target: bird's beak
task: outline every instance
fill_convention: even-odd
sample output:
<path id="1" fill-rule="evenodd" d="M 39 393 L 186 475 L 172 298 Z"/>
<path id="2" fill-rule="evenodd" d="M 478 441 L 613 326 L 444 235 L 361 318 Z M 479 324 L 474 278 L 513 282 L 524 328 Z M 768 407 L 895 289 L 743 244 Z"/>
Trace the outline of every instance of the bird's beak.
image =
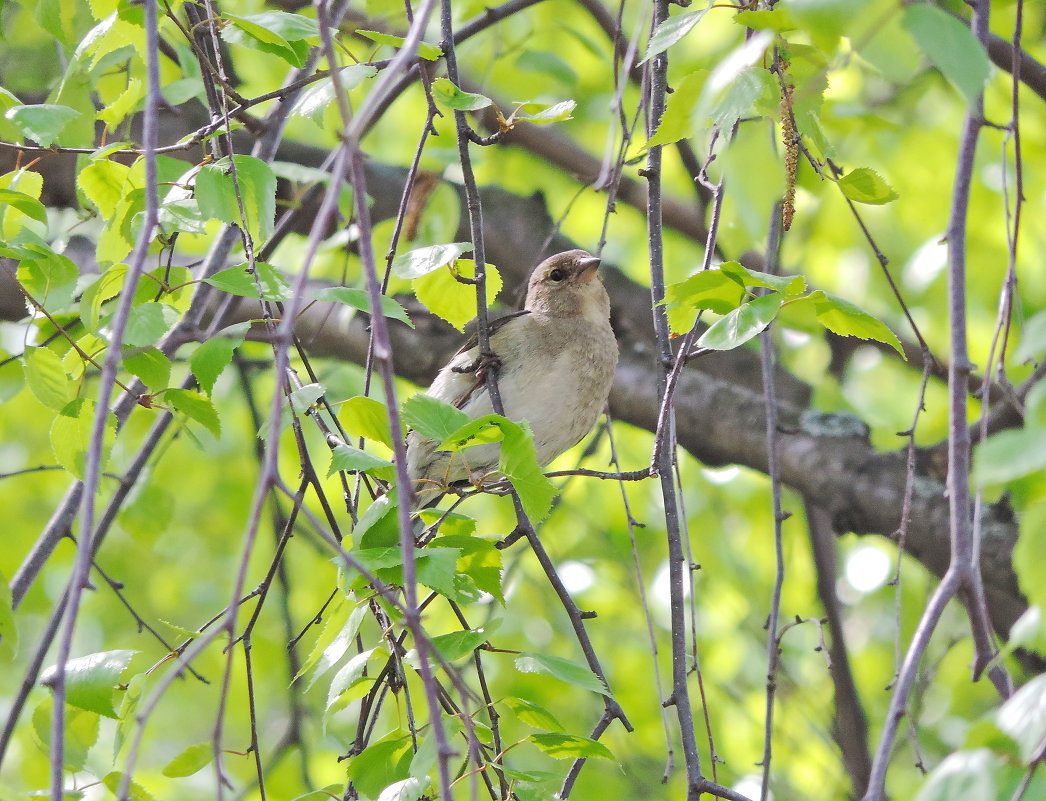
<path id="1" fill-rule="evenodd" d="M 596 269 L 600 266 L 601 260 L 596 257 L 589 257 L 578 261 L 579 271 L 578 276 L 584 281 L 590 281 L 596 274 Z"/>

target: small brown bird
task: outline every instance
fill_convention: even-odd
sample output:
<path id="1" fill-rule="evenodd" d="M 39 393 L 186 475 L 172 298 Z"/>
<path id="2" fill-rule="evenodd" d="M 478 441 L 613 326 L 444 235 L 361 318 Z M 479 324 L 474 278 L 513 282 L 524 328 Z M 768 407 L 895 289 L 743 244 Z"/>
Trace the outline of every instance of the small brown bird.
<path id="1" fill-rule="evenodd" d="M 527 420 L 533 432 L 538 462 L 543 466 L 577 443 L 592 429 L 605 406 L 618 360 L 618 346 L 609 322 L 610 306 L 608 295 L 596 271 L 601 261 L 584 250 L 571 250 L 548 258 L 531 273 L 524 310 L 493 321 L 489 343 L 499 365 L 497 381 L 506 416 L 513 421 Z M 477 445 L 455 453 L 437 450 L 437 443 L 411 431 L 407 443 L 407 466 L 422 505 L 447 485 L 466 480 L 478 485 L 487 477 L 496 478 L 500 445 Z M 464 346 L 438 374 L 426 394 L 457 406 L 472 419 L 494 413 L 486 385 L 475 375 L 481 359 L 475 338 Z"/>

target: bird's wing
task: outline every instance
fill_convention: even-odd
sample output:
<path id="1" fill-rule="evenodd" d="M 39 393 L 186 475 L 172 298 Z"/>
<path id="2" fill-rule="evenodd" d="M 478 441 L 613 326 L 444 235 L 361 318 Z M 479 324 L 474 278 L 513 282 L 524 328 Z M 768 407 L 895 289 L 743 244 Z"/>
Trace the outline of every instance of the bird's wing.
<path id="1" fill-rule="evenodd" d="M 529 310 L 524 309 L 500 317 L 493 320 L 488 323 L 488 337 L 493 335 L 501 329 L 508 323 L 513 320 L 530 313 Z M 457 352 L 455 356 L 465 353 L 478 345 L 478 333 L 476 330 L 476 321 L 472 320 L 466 327 L 465 332 L 467 336 L 466 342 L 463 345 Z"/>

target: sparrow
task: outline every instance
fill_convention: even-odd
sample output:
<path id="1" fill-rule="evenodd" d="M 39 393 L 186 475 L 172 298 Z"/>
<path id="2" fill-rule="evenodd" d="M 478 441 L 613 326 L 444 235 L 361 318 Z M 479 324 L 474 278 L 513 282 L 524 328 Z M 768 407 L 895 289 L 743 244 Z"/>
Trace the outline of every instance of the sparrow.
<path id="1" fill-rule="evenodd" d="M 491 363 L 497 365 L 497 383 L 507 419 L 528 422 L 533 434 L 538 464 L 544 466 L 580 441 L 591 431 L 605 406 L 618 360 L 618 345 L 610 323 L 610 301 L 597 270 L 601 260 L 577 248 L 550 257 L 538 265 L 530 275 L 524 309 L 493 321 L 489 326 L 491 354 L 481 355 L 475 338 L 465 344 L 440 371 L 425 393 L 455 406 L 474 419 L 494 412 L 483 373 Z M 476 486 L 501 477 L 497 472 L 500 447 L 497 443 L 472 446 L 457 452 L 438 450 L 438 443 L 411 430 L 407 440 L 407 468 L 422 506 L 427 498 L 439 497 L 449 485 L 466 482 Z"/>

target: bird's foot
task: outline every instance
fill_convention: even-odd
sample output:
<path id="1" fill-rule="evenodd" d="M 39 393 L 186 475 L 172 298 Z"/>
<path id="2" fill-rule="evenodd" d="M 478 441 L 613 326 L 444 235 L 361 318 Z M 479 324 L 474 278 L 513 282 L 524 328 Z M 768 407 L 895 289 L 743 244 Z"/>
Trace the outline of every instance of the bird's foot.
<path id="1" fill-rule="evenodd" d="M 460 365 L 451 368 L 452 372 L 463 374 L 474 373 L 478 382 L 484 383 L 489 372 L 493 370 L 495 373 L 502 367 L 502 362 L 496 353 L 490 352 L 480 353 L 475 361 Z"/>

